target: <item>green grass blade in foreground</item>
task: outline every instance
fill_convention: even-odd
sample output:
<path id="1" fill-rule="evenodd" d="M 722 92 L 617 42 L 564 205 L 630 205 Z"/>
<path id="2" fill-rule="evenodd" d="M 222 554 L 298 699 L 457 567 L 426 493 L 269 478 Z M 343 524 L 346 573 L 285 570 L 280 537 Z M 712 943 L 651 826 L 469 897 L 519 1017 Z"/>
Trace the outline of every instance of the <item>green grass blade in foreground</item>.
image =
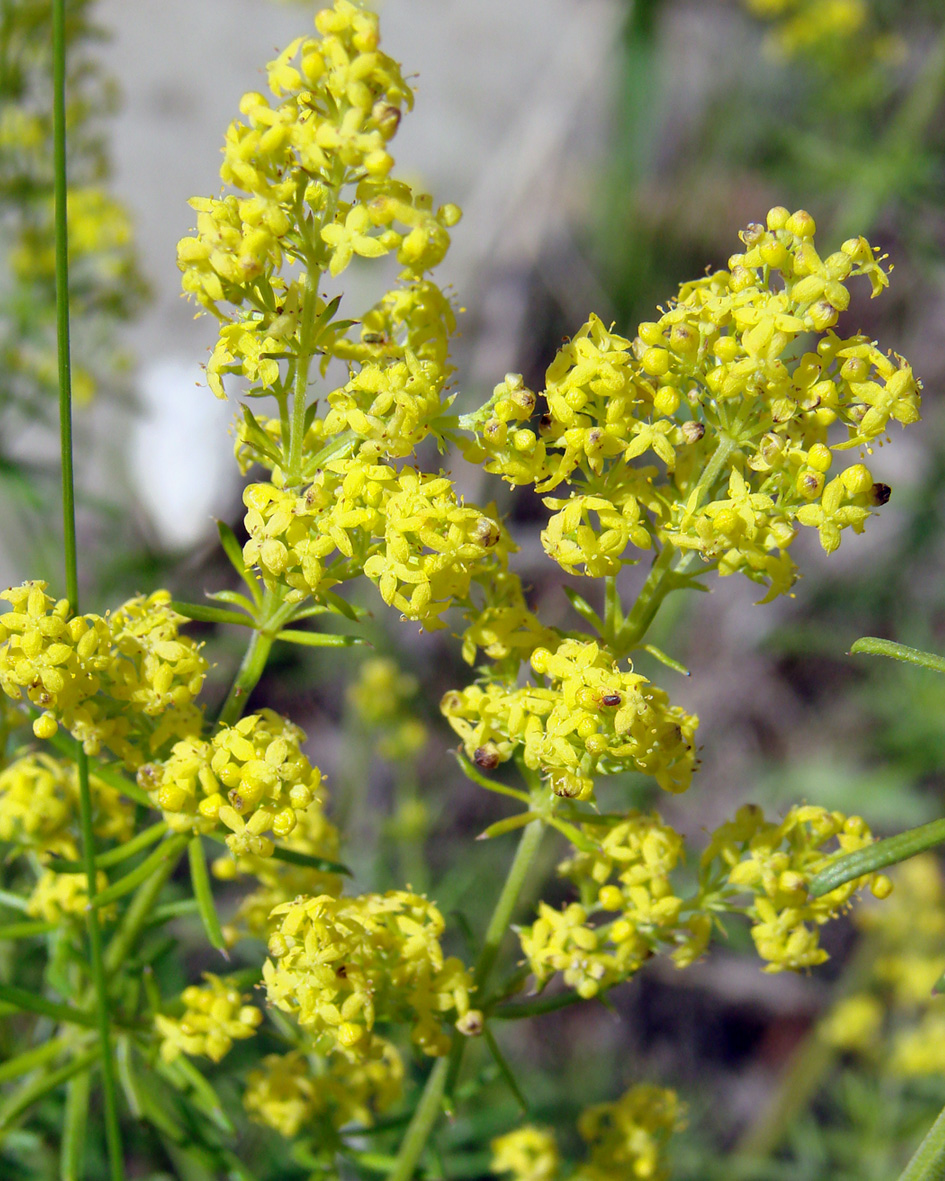
<path id="1" fill-rule="evenodd" d="M 820 897 L 858 877 L 897 864 L 945 842 L 945 819 L 940 819 L 874 843 L 856 851 L 837 857 L 811 879 L 809 890 L 812 897 Z"/>
<path id="2" fill-rule="evenodd" d="M 945 1110 L 942 1110 L 916 1152 L 900 1176 L 899 1181 L 943 1181 L 945 1177 Z"/>

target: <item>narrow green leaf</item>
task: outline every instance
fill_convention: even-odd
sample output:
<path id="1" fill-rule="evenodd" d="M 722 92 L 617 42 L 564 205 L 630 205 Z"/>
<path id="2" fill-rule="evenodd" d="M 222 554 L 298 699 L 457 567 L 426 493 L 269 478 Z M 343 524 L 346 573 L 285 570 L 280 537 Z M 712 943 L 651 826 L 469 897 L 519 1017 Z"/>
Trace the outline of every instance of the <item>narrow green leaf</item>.
<path id="1" fill-rule="evenodd" d="M 500 1072 L 519 1106 L 522 1115 L 528 1115 L 530 1111 L 530 1106 L 521 1089 L 512 1071 L 487 1023 L 483 1027 L 483 1037 Z"/>
<path id="2" fill-rule="evenodd" d="M 570 991 L 550 997 L 527 1001 L 505 1003 L 489 1012 L 490 1019 L 514 1020 L 527 1018 L 555 1011 L 576 1004 L 583 1003 L 585 999 L 576 992 Z"/>
<path id="3" fill-rule="evenodd" d="M 945 1176 L 945 1109 L 943 1109 L 901 1175 L 898 1181 L 941 1181 Z"/>
<path id="4" fill-rule="evenodd" d="M 8 1098 L 0 1109 L 0 1129 L 6 1130 L 24 1112 L 46 1095 L 80 1073 L 89 1069 L 101 1055 L 101 1047 L 97 1044 L 56 1070 L 42 1072 L 37 1079 L 28 1081 Z"/>
<path id="5" fill-rule="evenodd" d="M 663 664 L 684 676 L 688 677 L 692 674 L 683 664 L 668 655 L 655 645 L 651 644 L 643 645 L 643 650 L 651 655 Z"/>
<path id="6" fill-rule="evenodd" d="M 60 1022 L 65 1022 L 90 1028 L 97 1028 L 97 1021 L 95 1016 L 75 1008 L 68 1004 L 52 1001 L 32 991 L 6 984 L 0 983 L 0 1000 L 15 1006 L 18 1010 L 48 1017 Z"/>
<path id="7" fill-rule="evenodd" d="M 96 856 L 96 866 L 100 869 L 106 869 L 123 862 L 163 837 L 168 830 L 167 822 L 160 821 L 139 833 L 137 836 L 109 851 Z M 48 868 L 59 873 L 84 873 L 84 863 L 65 859 L 52 859 L 46 863 Z"/>
<path id="8" fill-rule="evenodd" d="M 61 1181 L 84 1181 L 86 1175 L 84 1167 L 91 1077 L 89 1071 L 84 1071 L 71 1078 L 68 1084 L 64 1116 L 60 1162 L 60 1171 Z"/>
<path id="9" fill-rule="evenodd" d="M 38 1046 L 0 1063 L 0 1084 L 6 1083 L 45 1065 L 63 1053 L 72 1043 L 72 1036 L 61 1036 L 49 1040 Z"/>
<path id="10" fill-rule="evenodd" d="M 599 616 L 585 599 L 570 587 L 566 586 L 562 588 L 572 607 L 578 615 L 592 626 L 600 635 L 603 631 L 603 622 Z"/>
<path id="11" fill-rule="evenodd" d="M 256 610 L 256 605 L 252 602 L 244 595 L 236 591 L 230 590 L 224 590 L 216 592 L 205 592 L 207 598 L 215 601 L 228 603 L 239 607 L 252 618 Z"/>
<path id="12" fill-rule="evenodd" d="M 465 756 L 461 751 L 454 751 L 455 757 L 464 775 L 473 782 L 489 791 L 511 797 L 527 804 L 530 803 L 530 796 L 526 793 L 491 780 L 482 774 L 478 770 Z"/>
<path id="13" fill-rule="evenodd" d="M 283 457 L 279 454 L 274 440 L 263 428 L 247 405 L 242 404 L 243 417 L 247 432 L 247 437 L 254 449 L 279 465 L 283 463 Z"/>
<path id="14" fill-rule="evenodd" d="M 575 826 L 557 816 L 548 816 L 545 821 L 560 832 L 579 850 L 586 853 L 594 853 L 598 851 L 598 846 L 588 838 Z"/>
<path id="15" fill-rule="evenodd" d="M 908 663 L 940 673 L 945 673 L 945 657 L 920 650 L 887 640 L 874 637 L 863 637 L 854 642 L 850 650 L 850 654 L 859 654 L 880 655 Z"/>
<path id="16" fill-rule="evenodd" d="M 58 929 L 60 923 L 37 920 L 0 926 L 0 941 L 8 941 L 45 934 Z"/>
<path id="17" fill-rule="evenodd" d="M 176 1089 L 185 1092 L 194 1106 L 211 1120 L 214 1125 L 228 1135 L 235 1135 L 236 1130 L 230 1118 L 225 1111 L 218 1095 L 210 1083 L 193 1063 L 185 1056 L 180 1056 L 174 1062 L 169 1064 L 158 1061 L 158 1070 Z"/>
<path id="18" fill-rule="evenodd" d="M 29 901 L 25 898 L 6 890 L 0 890 L 0 904 L 14 910 L 25 912 Z"/>
<path id="19" fill-rule="evenodd" d="M 187 845 L 194 896 L 207 937 L 212 947 L 222 952 L 225 958 L 229 960 L 229 956 L 214 903 L 207 865 L 200 836 L 194 836 Z"/>
<path id="20" fill-rule="evenodd" d="M 338 435 L 307 460 L 305 466 L 303 474 L 307 477 L 311 477 L 325 464 L 335 459 L 342 458 L 354 448 L 357 438 L 353 431 L 345 431 Z"/>
<path id="21" fill-rule="evenodd" d="M 809 885 L 809 894 L 815 898 L 820 897 L 858 877 L 901 862 L 945 842 L 945 819 L 940 819 L 874 843 L 853 852 L 834 857 L 829 864 L 813 877 Z"/>
<path id="22" fill-rule="evenodd" d="M 528 824 L 533 820 L 540 818 L 538 813 L 531 811 L 527 811 L 497 822 L 490 826 L 474 839 L 479 840 L 491 839 L 511 832 Z"/>
<path id="23" fill-rule="evenodd" d="M 291 642 L 305 646 L 329 648 L 344 648 L 361 645 L 365 645 L 369 642 L 363 637 L 330 633 L 310 632 L 291 629 L 284 629 L 276 635 L 275 639 Z"/>
<path id="24" fill-rule="evenodd" d="M 97 894 L 94 903 L 95 908 L 106 906 L 134 890 L 144 882 L 170 858 L 177 855 L 181 846 L 179 838 L 183 836 L 186 840 L 186 834 L 175 834 L 175 836 L 165 840 L 137 867 Z"/>
<path id="25" fill-rule="evenodd" d="M 217 529 L 222 548 L 234 568 L 241 578 L 245 578 L 246 569 L 240 544 L 233 531 L 225 521 L 217 520 Z"/>
<path id="26" fill-rule="evenodd" d="M 198 913 L 198 904 L 195 898 L 190 897 L 156 907 L 146 925 L 147 928 L 154 928 L 174 919 Z"/>
<path id="27" fill-rule="evenodd" d="M 255 621 L 250 617 L 244 614 L 210 606 L 195 604 L 178 600 L 172 600 L 169 605 L 175 611 L 179 614 L 195 621 L 229 624 L 247 627 L 255 627 Z"/>
<path id="28" fill-rule="evenodd" d="M 134 1047 L 131 1040 L 127 1035 L 116 1038 L 116 1063 L 118 1077 L 129 1109 L 133 1117 L 140 1120 L 143 1116 L 143 1107 L 138 1082 L 133 1063 Z"/>
<path id="29" fill-rule="evenodd" d="M 370 613 L 366 609 L 355 607 L 337 593 L 332 591 L 323 592 L 324 603 L 337 613 L 356 623 Z M 305 617 L 303 612 L 293 617 L 297 619 Z"/>

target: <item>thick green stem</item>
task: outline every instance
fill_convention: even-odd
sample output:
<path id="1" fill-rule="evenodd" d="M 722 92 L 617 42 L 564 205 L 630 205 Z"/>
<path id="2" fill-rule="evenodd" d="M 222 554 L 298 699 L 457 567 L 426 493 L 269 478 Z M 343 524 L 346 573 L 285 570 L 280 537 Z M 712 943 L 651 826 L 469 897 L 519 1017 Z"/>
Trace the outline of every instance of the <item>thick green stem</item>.
<path id="1" fill-rule="evenodd" d="M 255 631 L 245 653 L 239 669 L 219 715 L 218 721 L 225 725 L 232 725 L 240 718 L 245 709 L 249 696 L 263 674 L 273 643 L 273 637 L 262 631 Z"/>
<path id="2" fill-rule="evenodd" d="M 498 954 L 502 941 L 510 926 L 514 908 L 528 872 L 540 844 L 544 829 L 543 821 L 537 820 L 530 823 L 524 830 L 506 880 L 490 920 L 474 973 L 474 984 L 477 994 L 481 996 Z"/>
<path id="3" fill-rule="evenodd" d="M 294 482 L 301 480 L 302 456 L 305 427 L 304 423 L 306 408 L 309 369 L 313 348 L 313 331 L 317 298 L 317 289 L 320 271 L 309 265 L 305 282 L 299 332 L 299 349 L 295 364 L 292 413 L 290 428 L 288 463 L 288 473 Z"/>
<path id="4" fill-rule="evenodd" d="M 53 0 L 53 77 L 54 193 L 57 343 L 64 552 L 66 594 L 73 614 L 79 611 L 73 456 L 69 300 L 65 86 L 66 82 L 65 0 Z M 102 1067 L 105 1131 L 111 1181 L 121 1181 L 124 1175 L 116 1080 L 111 1049 L 111 1031 L 100 923 L 94 906 L 97 884 L 92 805 L 87 757 L 81 749 L 77 759 L 82 849 L 89 905 L 86 917 L 89 943 L 90 971 L 94 988 Z"/>
<path id="5" fill-rule="evenodd" d="M 423 1093 L 402 1141 L 395 1165 L 388 1177 L 388 1181 L 410 1181 L 440 1113 L 450 1066 L 450 1058 L 442 1057 L 437 1061 L 428 1077 Z"/>

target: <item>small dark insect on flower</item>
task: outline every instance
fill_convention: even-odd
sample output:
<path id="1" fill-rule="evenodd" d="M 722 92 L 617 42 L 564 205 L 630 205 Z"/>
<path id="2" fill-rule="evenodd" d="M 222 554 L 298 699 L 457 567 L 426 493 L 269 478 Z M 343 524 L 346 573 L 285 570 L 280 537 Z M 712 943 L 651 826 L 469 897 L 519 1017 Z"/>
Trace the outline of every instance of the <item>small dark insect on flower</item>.
<path id="1" fill-rule="evenodd" d="M 473 760 L 477 767 L 483 770 L 493 770 L 498 766 L 499 760 L 499 754 L 497 749 L 491 742 L 476 749 L 474 753 Z"/>
<path id="2" fill-rule="evenodd" d="M 613 708 L 622 704 L 622 696 L 618 693 L 605 693 L 600 698 L 600 702 L 601 706 Z"/>
<path id="3" fill-rule="evenodd" d="M 874 504 L 878 506 L 884 505 L 889 501 L 891 494 L 891 487 L 883 483 L 874 483 L 871 490 L 872 499 Z"/>

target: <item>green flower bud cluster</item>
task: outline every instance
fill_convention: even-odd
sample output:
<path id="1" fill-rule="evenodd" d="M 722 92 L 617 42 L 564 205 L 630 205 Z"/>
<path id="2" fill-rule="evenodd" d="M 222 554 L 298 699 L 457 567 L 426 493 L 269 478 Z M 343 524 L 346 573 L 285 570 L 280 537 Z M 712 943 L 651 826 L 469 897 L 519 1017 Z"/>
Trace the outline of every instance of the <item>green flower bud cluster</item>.
<path id="1" fill-rule="evenodd" d="M 445 925 L 438 909 L 425 898 L 401 890 L 380 894 L 367 894 L 355 898 L 303 897 L 276 907 L 272 915 L 280 920 L 269 941 L 270 959 L 264 964 L 263 975 L 270 1004 L 293 1015 L 322 1051 L 338 1050 L 358 1062 L 373 1052 L 375 1021 L 408 1021 L 412 1026 L 411 1040 L 426 1053 L 435 1056 L 447 1053 L 451 1043 L 441 1024 L 444 1017 L 459 1021 L 470 1013 L 471 976 L 457 958 L 444 959 L 439 942 Z"/>
<path id="2" fill-rule="evenodd" d="M 496 681 L 446 693 L 440 709 L 463 742 L 468 758 L 487 771 L 521 751 L 525 766 L 547 777 L 555 794 L 570 798 L 589 799 L 595 775 L 634 769 L 653 776 L 664 790 L 680 793 L 688 788 L 696 763 L 693 739 L 698 719 L 670 703 L 666 694 L 637 673 L 620 670 L 605 648 L 595 642 L 564 639 L 554 649 L 536 648 L 529 657 L 536 683 L 517 689 Z"/>
<path id="3" fill-rule="evenodd" d="M 184 619 L 169 606 L 171 596 L 164 590 L 130 600 L 110 616 L 87 615 L 71 616 L 68 600 L 55 601 L 47 595 L 45 582 L 31 581 L 0 593 L 13 609 L 0 616 L 0 687 L 12 700 L 25 700 L 44 711 L 32 726 L 38 738 L 51 738 L 60 721 L 91 755 L 107 747 L 133 769 L 143 762 L 142 751 L 154 751 L 175 738 L 198 731 L 203 717 L 194 702 L 202 687 L 208 666 L 197 643 L 178 632 Z"/>
<path id="4" fill-rule="evenodd" d="M 188 986 L 180 996 L 186 1010 L 182 1016 L 176 1019 L 157 1013 L 154 1018 L 155 1029 L 161 1038 L 160 1055 L 165 1062 L 171 1063 L 182 1054 L 189 1056 L 203 1055 L 218 1063 L 230 1050 L 234 1041 L 253 1037 L 264 1017 L 260 1009 L 245 1003 L 247 997 L 225 980 L 210 973 L 204 973 L 205 986 Z"/>

